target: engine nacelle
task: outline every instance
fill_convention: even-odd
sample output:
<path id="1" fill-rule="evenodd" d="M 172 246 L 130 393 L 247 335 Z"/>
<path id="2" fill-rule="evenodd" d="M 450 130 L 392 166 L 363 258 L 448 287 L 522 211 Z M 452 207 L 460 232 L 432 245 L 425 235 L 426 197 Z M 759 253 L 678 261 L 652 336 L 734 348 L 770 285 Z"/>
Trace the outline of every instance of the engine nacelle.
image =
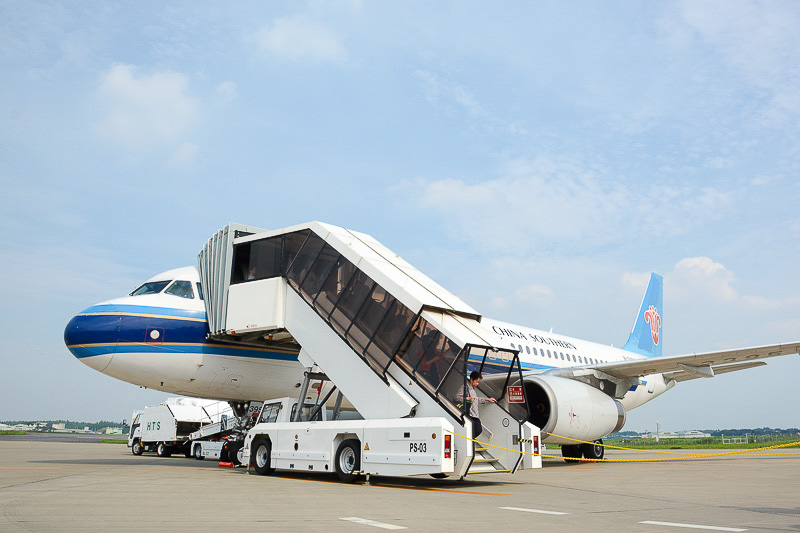
<path id="1" fill-rule="evenodd" d="M 565 437 L 590 442 L 617 431 L 624 425 L 626 417 L 625 410 L 621 403 L 595 388 L 582 382 L 561 377 L 544 375 L 544 376 L 525 376 L 525 392 L 530 412 L 529 421 L 541 429 L 543 442 L 561 444 L 577 444 L 574 440 L 560 438 Z"/>

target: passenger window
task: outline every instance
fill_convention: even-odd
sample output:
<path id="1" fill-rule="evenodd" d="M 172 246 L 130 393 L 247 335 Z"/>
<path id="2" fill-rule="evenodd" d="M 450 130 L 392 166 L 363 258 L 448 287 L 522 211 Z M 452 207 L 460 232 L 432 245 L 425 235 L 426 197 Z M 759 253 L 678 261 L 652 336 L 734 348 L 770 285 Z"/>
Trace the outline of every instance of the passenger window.
<path id="1" fill-rule="evenodd" d="M 530 348 L 531 347 L 527 346 L 525 348 L 527 354 L 530 354 Z"/>
<path id="2" fill-rule="evenodd" d="M 194 299 L 194 296 L 191 284 L 191 282 L 179 280 L 174 282 L 166 289 L 165 293 L 188 299 Z"/>
<path id="3" fill-rule="evenodd" d="M 149 282 L 145 283 L 130 293 L 130 296 L 142 295 L 147 294 L 156 294 L 161 292 L 171 281 L 157 281 L 153 282 Z"/>
<path id="4" fill-rule="evenodd" d="M 533 350 L 533 354 L 535 355 L 538 355 L 538 352 L 536 348 L 534 346 Z"/>

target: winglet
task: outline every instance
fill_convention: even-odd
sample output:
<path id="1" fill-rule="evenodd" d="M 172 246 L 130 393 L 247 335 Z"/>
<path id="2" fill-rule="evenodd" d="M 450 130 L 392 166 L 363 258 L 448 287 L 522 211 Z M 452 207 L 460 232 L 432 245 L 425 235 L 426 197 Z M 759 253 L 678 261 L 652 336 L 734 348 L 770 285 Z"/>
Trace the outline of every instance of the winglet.
<path id="1" fill-rule="evenodd" d="M 663 277 L 652 272 L 639 312 L 628 340 L 623 349 L 650 357 L 656 357 L 662 355 L 663 338 L 662 334 L 663 300 Z"/>

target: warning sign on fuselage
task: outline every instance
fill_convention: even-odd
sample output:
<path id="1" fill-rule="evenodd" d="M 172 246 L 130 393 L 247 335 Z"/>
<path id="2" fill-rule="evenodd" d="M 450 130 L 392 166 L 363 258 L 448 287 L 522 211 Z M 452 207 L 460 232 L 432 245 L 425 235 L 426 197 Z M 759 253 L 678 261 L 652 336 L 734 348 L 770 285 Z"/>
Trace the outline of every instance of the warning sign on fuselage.
<path id="1" fill-rule="evenodd" d="M 523 386 L 507 386 L 507 397 L 509 403 L 524 403 L 524 395 Z"/>

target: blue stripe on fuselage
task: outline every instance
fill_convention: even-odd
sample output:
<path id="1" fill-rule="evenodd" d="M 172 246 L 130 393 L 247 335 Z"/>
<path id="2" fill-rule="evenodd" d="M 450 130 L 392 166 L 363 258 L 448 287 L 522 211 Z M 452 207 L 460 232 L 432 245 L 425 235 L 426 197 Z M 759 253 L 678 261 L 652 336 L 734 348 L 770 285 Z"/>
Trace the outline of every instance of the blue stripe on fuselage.
<path id="1" fill-rule="evenodd" d="M 205 341 L 209 330 L 205 312 L 179 309 L 109 304 L 91 306 L 73 318 L 66 327 L 64 337 L 66 344 L 75 357 L 82 358 L 111 353 L 191 353 L 291 361 L 298 359 L 295 351 L 238 346 L 226 343 Z M 158 333 L 157 339 L 150 335 L 155 329 Z"/>
<path id="2" fill-rule="evenodd" d="M 180 353 L 207 354 L 291 361 L 298 359 L 296 352 L 239 346 L 226 343 L 205 341 L 209 331 L 205 312 L 182 309 L 112 304 L 94 305 L 81 312 L 70 321 L 65 330 L 65 342 L 75 357 L 80 358 L 112 353 Z M 484 363 L 483 372 L 490 374 L 508 372 L 509 363 L 489 357 Z M 552 367 L 520 361 L 521 369 L 527 371 Z M 470 357 L 469 370 L 478 370 L 482 357 Z M 154 329 L 159 331 L 158 339 L 154 339 L 149 335 Z"/>
<path id="3" fill-rule="evenodd" d="M 156 315 L 170 316 L 179 319 L 207 320 L 205 311 L 174 308 L 120 304 L 100 304 L 89 307 L 78 315 L 97 314 Z"/>

